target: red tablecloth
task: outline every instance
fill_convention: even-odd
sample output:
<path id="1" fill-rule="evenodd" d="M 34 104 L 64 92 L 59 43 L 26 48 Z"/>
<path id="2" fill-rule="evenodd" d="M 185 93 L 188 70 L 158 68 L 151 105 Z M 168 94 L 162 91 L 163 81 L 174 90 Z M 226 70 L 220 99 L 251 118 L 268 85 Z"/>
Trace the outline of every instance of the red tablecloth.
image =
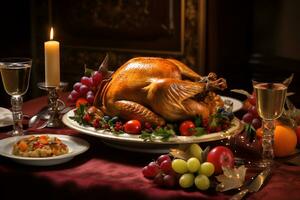
<path id="1" fill-rule="evenodd" d="M 141 169 L 153 159 L 156 159 L 157 155 L 128 152 L 109 147 L 102 143 L 99 138 L 95 138 L 90 136 L 81 134 L 68 128 L 61 129 L 45 129 L 47 132 L 72 135 L 80 137 L 88 141 L 91 145 L 89 150 L 85 153 L 64 164 L 50 167 L 36 167 L 17 164 L 6 158 L 0 156 L 0 200 L 21 198 L 30 199 L 120 199 L 224 199 L 229 199 L 236 191 L 221 193 L 216 192 L 212 190 L 204 192 L 196 191 L 196 189 L 187 190 L 179 189 L 164 189 L 158 187 L 142 176 Z M 249 199 L 300 199 L 300 167 L 279 164 L 274 170 L 267 184 L 258 192 L 248 196 Z M 47 103 L 46 97 L 42 97 L 24 103 L 24 113 L 30 115 L 35 114 L 41 107 Z M 0 133 L 0 138 L 5 137 L 5 132 Z M 65 98 L 66 94 L 61 96 Z"/>

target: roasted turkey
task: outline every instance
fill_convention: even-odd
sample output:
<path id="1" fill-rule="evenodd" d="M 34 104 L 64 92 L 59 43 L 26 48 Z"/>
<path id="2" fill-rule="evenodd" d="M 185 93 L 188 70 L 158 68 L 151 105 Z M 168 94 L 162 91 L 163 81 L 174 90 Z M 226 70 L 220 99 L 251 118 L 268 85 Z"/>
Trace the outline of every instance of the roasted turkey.
<path id="1" fill-rule="evenodd" d="M 208 76 L 202 77 L 178 60 L 172 59 L 166 59 L 154 57 L 137 57 L 128 61 L 113 73 L 110 78 L 103 82 L 96 95 L 95 101 L 95 105 L 101 109 L 106 115 L 113 116 L 118 116 L 126 120 L 137 119 L 143 122 L 149 122 L 156 125 L 162 125 L 169 121 L 173 121 L 184 120 L 192 117 L 199 116 L 205 119 L 215 112 L 218 107 L 223 107 L 223 102 L 219 95 L 215 94 L 212 90 L 219 89 L 223 90 L 227 87 L 225 79 L 217 77 L 214 73 L 210 73 Z"/>

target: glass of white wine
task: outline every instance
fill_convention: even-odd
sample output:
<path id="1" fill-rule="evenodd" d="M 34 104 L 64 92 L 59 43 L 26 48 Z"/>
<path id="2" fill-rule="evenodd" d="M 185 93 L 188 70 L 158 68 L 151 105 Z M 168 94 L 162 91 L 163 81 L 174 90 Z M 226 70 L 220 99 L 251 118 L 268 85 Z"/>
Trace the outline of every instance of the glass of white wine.
<path id="1" fill-rule="evenodd" d="M 274 137 L 274 128 L 275 130 L 274 120 L 280 117 L 283 111 L 287 90 L 287 86 L 282 83 L 269 83 L 253 82 L 253 85 L 256 96 L 256 100 L 257 110 L 259 115 L 263 120 L 263 129 L 262 146 L 263 150 L 262 155 L 262 159 L 259 163 L 259 167 L 269 167 L 272 165 L 274 157 L 273 145 Z"/>
<path id="2" fill-rule="evenodd" d="M 0 59 L 0 69 L 2 80 L 4 87 L 5 91 L 11 96 L 11 102 L 13 118 L 13 129 L 10 133 L 11 136 L 23 135 L 23 128 L 22 121 L 23 117 L 22 108 L 23 100 L 22 96 L 27 92 L 29 84 L 30 74 L 32 64 L 32 60 L 28 58 L 23 58 L 13 57 L 11 58 L 4 58 Z"/>

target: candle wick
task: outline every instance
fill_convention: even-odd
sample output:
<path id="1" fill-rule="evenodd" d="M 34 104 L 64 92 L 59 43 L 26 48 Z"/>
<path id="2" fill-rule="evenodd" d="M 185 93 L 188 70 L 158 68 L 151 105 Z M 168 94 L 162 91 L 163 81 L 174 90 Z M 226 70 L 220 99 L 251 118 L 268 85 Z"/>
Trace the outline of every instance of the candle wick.
<path id="1" fill-rule="evenodd" d="M 50 40 L 53 40 L 54 33 L 53 28 L 54 27 L 51 27 L 50 34 Z"/>

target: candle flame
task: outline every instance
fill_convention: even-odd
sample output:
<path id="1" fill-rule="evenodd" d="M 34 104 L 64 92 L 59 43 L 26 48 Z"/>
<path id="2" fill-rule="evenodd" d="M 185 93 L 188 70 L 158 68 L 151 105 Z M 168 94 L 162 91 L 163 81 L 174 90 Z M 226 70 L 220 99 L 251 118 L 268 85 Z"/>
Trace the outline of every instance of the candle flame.
<path id="1" fill-rule="evenodd" d="M 50 40 L 53 40 L 54 33 L 53 28 L 54 27 L 51 27 L 50 34 Z"/>

